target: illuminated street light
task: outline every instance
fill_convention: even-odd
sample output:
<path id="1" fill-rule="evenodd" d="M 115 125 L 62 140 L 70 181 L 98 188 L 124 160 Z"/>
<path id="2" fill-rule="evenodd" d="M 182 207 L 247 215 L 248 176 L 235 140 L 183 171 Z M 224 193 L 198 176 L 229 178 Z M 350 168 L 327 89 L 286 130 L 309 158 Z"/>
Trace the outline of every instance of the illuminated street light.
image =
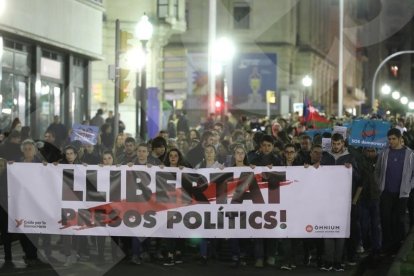
<path id="1" fill-rule="evenodd" d="M 414 108 L 414 102 L 409 102 L 408 105 L 409 109 L 413 110 Z"/>
<path id="2" fill-rule="evenodd" d="M 214 74 L 217 75 L 221 75 L 223 72 L 223 67 L 229 63 L 230 63 L 234 56 L 236 51 L 235 49 L 236 49 L 233 41 L 226 37 L 221 37 L 214 43 L 213 48 L 214 53 L 213 58 Z"/>
<path id="3" fill-rule="evenodd" d="M 215 42 L 214 47 L 214 62 L 217 63 L 224 65 L 232 60 L 235 54 L 236 50 L 235 46 L 232 40 L 226 37 L 221 37 Z"/>
<path id="4" fill-rule="evenodd" d="M 401 96 L 399 91 L 395 91 L 393 92 L 392 93 L 392 98 L 396 100 L 398 100 Z"/>
<path id="5" fill-rule="evenodd" d="M 391 92 L 391 87 L 389 85 L 385 84 L 381 87 L 381 93 L 385 95 L 389 95 Z"/>
<path id="6" fill-rule="evenodd" d="M 144 62 L 136 65 L 141 66 L 140 75 L 141 79 L 140 83 L 139 96 L 140 97 L 136 96 L 136 134 L 138 131 L 138 116 L 140 120 L 140 125 L 139 131 L 140 137 L 142 141 L 147 141 L 147 124 L 146 120 L 147 114 L 146 115 L 147 103 L 147 98 L 146 70 L 146 66 L 145 62 L 146 58 L 145 54 L 147 49 L 147 43 L 151 38 L 153 34 L 153 26 L 149 20 L 148 16 L 144 13 L 137 24 L 135 30 L 135 37 L 141 41 L 142 45 L 142 51 L 145 58 L 141 61 Z M 138 90 L 138 83 L 136 86 L 136 93 Z M 138 98 L 140 103 L 140 107 L 138 104 Z M 141 54 L 137 53 L 135 54 L 138 56 Z M 140 112 L 138 115 L 138 108 Z"/>
<path id="7" fill-rule="evenodd" d="M 140 71 L 146 63 L 146 55 L 145 51 L 141 48 L 133 48 L 126 53 L 126 59 L 127 67 L 130 69 Z"/>
<path id="8" fill-rule="evenodd" d="M 149 20 L 148 16 L 144 13 L 144 14 L 140 19 L 136 26 L 135 30 L 135 34 L 136 38 L 143 42 L 147 42 L 152 36 L 153 32 L 153 26 Z"/>
<path id="9" fill-rule="evenodd" d="M 225 72 L 224 68 L 231 62 L 236 52 L 236 48 L 233 41 L 226 37 L 221 37 L 214 42 L 213 49 L 213 53 L 212 59 L 213 63 L 212 66 L 214 75 L 221 76 L 220 81 L 221 79 L 221 88 L 219 92 L 215 91 L 215 93 L 208 96 L 212 96 L 216 97 L 218 93 L 219 95 L 224 101 L 222 107 L 218 109 L 216 100 L 216 107 L 215 111 L 220 110 L 221 120 L 223 120 L 224 116 L 227 112 L 228 104 L 228 91 L 226 81 Z"/>
<path id="10" fill-rule="evenodd" d="M 404 105 L 406 105 L 408 102 L 409 101 L 407 97 L 403 96 L 402 98 L 401 96 L 400 102 Z"/>
<path id="11" fill-rule="evenodd" d="M 309 88 L 311 87 L 313 82 L 312 78 L 308 75 L 307 75 L 303 77 L 301 81 L 303 88 L 304 86 L 303 93 L 303 104 L 305 107 L 307 97 L 309 96 L 308 93 Z"/>
<path id="12" fill-rule="evenodd" d="M 310 87 L 311 86 L 313 82 L 312 78 L 308 75 L 306 75 L 302 80 L 302 85 L 306 88 Z"/>

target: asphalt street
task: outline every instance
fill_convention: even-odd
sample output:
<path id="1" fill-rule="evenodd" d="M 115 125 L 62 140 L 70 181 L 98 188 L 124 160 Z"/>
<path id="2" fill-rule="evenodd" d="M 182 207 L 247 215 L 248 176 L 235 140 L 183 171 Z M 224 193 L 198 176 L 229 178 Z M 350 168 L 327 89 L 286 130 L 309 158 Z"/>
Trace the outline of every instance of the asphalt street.
<path id="1" fill-rule="evenodd" d="M 140 265 L 135 265 L 128 261 L 113 262 L 111 256 L 106 255 L 104 263 L 96 261 L 96 252 L 91 251 L 91 258 L 87 261 L 79 261 L 68 267 L 64 267 L 65 256 L 57 250 L 53 250 L 53 260 L 47 261 L 43 257 L 42 250 L 39 250 L 39 259 L 45 263 L 35 265 L 32 267 L 27 267 L 23 259 L 23 251 L 18 241 L 13 242 L 13 266 L 6 266 L 0 261 L 0 276 L 15 275 L 21 275 L 46 276 L 57 275 L 67 276 L 78 275 L 95 276 L 112 275 L 116 276 L 133 275 L 144 275 L 159 276 L 166 275 L 170 276 L 179 275 L 203 276 L 236 275 L 253 275 L 257 276 L 266 275 L 305 275 L 309 276 L 330 275 L 362 275 L 366 276 L 375 275 L 384 275 L 392 260 L 388 259 L 381 261 L 373 266 L 363 260 L 358 266 L 352 267 L 348 266 L 344 272 L 320 272 L 312 262 L 311 266 L 300 265 L 295 269 L 291 271 L 280 270 L 279 266 L 259 268 L 255 268 L 251 260 L 247 266 L 233 268 L 230 262 L 218 260 L 209 260 L 208 263 L 203 265 L 199 264 L 193 255 L 186 255 L 184 259 L 184 263 L 169 267 L 163 266 L 162 262 L 158 261 L 150 262 L 144 262 Z M 0 260 L 3 260 L 3 249 L 0 245 Z"/>

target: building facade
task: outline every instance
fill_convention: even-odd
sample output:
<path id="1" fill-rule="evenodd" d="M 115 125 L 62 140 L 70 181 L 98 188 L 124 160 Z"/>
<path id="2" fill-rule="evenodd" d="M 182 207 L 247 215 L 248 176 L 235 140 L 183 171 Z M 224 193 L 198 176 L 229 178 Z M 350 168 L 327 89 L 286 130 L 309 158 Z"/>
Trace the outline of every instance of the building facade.
<path id="1" fill-rule="evenodd" d="M 337 113 L 339 28 L 339 8 L 338 1 L 270 1 L 262 0 L 252 1 L 224 0 L 217 2 L 217 37 L 224 36 L 231 38 L 237 46 L 237 53 L 231 65 L 227 66 L 225 74 L 228 88 L 228 109 L 234 113 L 245 112 L 262 116 L 266 114 L 266 90 L 276 90 L 276 103 L 271 106 L 271 115 L 286 115 L 294 111 L 294 103 L 303 103 L 304 97 L 308 97 L 319 110 L 329 115 Z M 183 34 L 173 36 L 165 51 L 169 56 L 165 58 L 164 71 L 172 65 L 168 60 L 181 60 L 183 64 L 175 64 L 187 69 L 184 75 L 166 74 L 164 88 L 171 93 L 176 92 L 182 94 L 182 90 L 186 90 L 186 97 L 183 106 L 189 110 L 206 109 L 207 80 L 202 75 L 207 69 L 209 5 L 208 1 L 194 0 L 187 3 L 188 18 L 187 31 Z M 364 102 L 365 96 L 362 85 L 362 63 L 357 51 L 358 32 L 348 31 L 344 44 L 345 51 L 344 78 L 344 108 L 353 110 Z M 350 1 L 345 8 L 347 24 L 353 24 L 350 14 L 357 12 L 356 1 Z M 313 79 L 313 85 L 305 90 L 300 81 L 307 74 Z M 180 85 L 173 81 L 178 79 L 188 79 Z M 258 82 L 260 78 L 260 88 L 255 88 Z M 252 77 L 257 73 L 257 78 Z"/>
<path id="2" fill-rule="evenodd" d="M 231 62 L 224 67 L 224 73 L 218 79 L 216 86 L 217 96 L 225 98 L 227 110 L 235 114 L 251 114 L 255 116 L 266 116 L 266 91 L 276 91 L 276 104 L 270 105 L 271 115 L 287 115 L 295 111 L 294 106 L 302 103 L 307 96 L 318 109 L 328 115 L 338 113 L 339 1 L 318 1 L 218 0 L 216 13 L 217 19 L 217 37 L 225 36 L 231 38 L 237 46 L 237 53 Z M 121 21 L 121 29 L 133 33 L 139 18 L 146 12 L 154 26 L 154 35 L 148 43 L 147 70 L 147 87 L 153 88 L 150 93 L 157 93 L 156 98 L 161 104 L 157 108 L 159 115 L 155 120 L 159 129 L 166 127 L 171 109 L 186 109 L 189 113 L 193 125 L 198 124 L 202 118 L 207 116 L 209 22 L 209 1 L 197 0 L 187 1 L 179 0 L 137 1 L 126 0 L 122 1 L 104 1 L 103 45 L 105 60 L 93 64 L 92 112 L 97 109 L 113 110 L 114 102 L 114 82 L 108 78 L 108 67 L 115 62 L 115 18 Z M 343 73 L 344 80 L 343 87 L 344 93 L 343 108 L 353 113 L 357 113 L 361 104 L 366 100 L 363 67 L 366 57 L 361 57 L 358 44 L 361 36 L 360 31 L 354 28 L 360 22 L 355 19 L 359 12 L 359 0 L 346 2 L 345 11 L 345 34 L 344 47 L 345 51 Z M 121 55 L 121 67 L 129 70 L 128 77 L 130 81 L 127 98 L 119 107 L 121 118 L 127 125 L 127 132 L 133 133 L 139 119 L 136 112 L 138 105 L 135 90 L 140 87 L 139 74 L 134 68 L 128 67 L 127 55 Z M 313 80 L 312 86 L 305 89 L 300 82 L 305 75 L 309 75 Z M 142 43 L 133 37 L 129 42 L 133 46 L 142 48 Z"/>
<path id="3" fill-rule="evenodd" d="M 186 2 L 182 0 L 170 0 L 142 1 L 128 0 L 116 1 L 104 0 L 103 5 L 105 9 L 102 38 L 104 60 L 93 63 L 92 94 L 92 113 L 99 108 L 109 111 L 114 111 L 114 96 L 115 84 L 112 76 L 108 76 L 108 70 L 115 62 L 115 22 L 117 18 L 120 22 L 120 27 L 122 31 L 130 32 L 131 36 L 127 42 L 130 48 L 142 48 L 143 44 L 134 36 L 137 23 L 145 12 L 154 28 L 153 35 L 146 45 L 146 85 L 149 95 L 148 110 L 152 112 L 148 117 L 148 127 L 153 131 L 161 128 L 163 118 L 162 113 L 162 107 L 159 103 L 163 101 L 163 72 L 162 68 L 164 52 L 164 48 L 173 34 L 184 32 L 186 27 L 185 16 L 185 8 Z M 135 92 L 140 90 L 140 72 L 133 64 L 141 61 L 131 61 L 127 52 L 120 54 L 120 66 L 126 73 L 129 83 L 124 101 L 119 104 L 120 119 L 126 124 L 125 132 L 138 137 L 136 131 L 139 127 L 140 119 L 137 115 L 137 106 L 139 110 L 139 95 Z"/>
<path id="4" fill-rule="evenodd" d="M 102 18 L 103 10 L 101 1 L 83 0 L 38 0 L 34 1 L 15 0 L 6 2 L 5 12 L 0 16 L 0 34 L 3 40 L 2 71 L 0 98 L 0 130 L 8 131 L 12 120 L 17 117 L 21 120 L 22 125 L 32 126 L 31 130 L 34 138 L 43 137 L 43 133 L 56 115 L 60 116 L 63 123 L 70 128 L 73 123 L 80 123 L 88 118 L 90 110 L 91 62 L 102 58 Z"/>

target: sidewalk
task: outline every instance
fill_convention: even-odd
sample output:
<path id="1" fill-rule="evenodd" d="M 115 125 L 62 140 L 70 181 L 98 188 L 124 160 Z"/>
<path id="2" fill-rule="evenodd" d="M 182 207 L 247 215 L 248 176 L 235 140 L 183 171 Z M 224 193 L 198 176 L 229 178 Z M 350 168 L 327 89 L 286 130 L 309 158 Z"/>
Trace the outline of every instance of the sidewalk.
<path id="1" fill-rule="evenodd" d="M 407 275 L 414 275 L 414 226 L 410 232 L 399 251 L 394 260 L 387 275 L 390 276 Z"/>

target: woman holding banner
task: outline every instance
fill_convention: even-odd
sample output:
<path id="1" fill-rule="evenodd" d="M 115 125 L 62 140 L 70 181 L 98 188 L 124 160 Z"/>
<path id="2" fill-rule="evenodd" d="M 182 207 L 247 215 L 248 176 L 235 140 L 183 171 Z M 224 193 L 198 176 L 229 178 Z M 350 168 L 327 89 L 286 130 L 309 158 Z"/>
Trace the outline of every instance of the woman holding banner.
<path id="1" fill-rule="evenodd" d="M 111 150 L 107 150 L 103 152 L 102 157 L 101 164 L 98 165 L 102 167 L 105 166 L 110 166 L 114 165 L 115 161 L 114 154 Z M 105 236 L 98 236 L 97 239 L 98 263 L 104 263 L 105 261 L 104 255 L 105 243 Z M 120 237 L 114 236 L 112 236 L 111 248 L 112 250 L 112 258 L 113 262 L 117 262 L 119 259 L 118 253 L 120 242 Z"/>
<path id="2" fill-rule="evenodd" d="M 167 239 L 166 238 L 167 257 L 166 261 L 162 264 L 165 266 L 173 266 L 176 264 L 180 264 L 183 262 L 182 257 L 182 252 L 185 246 L 185 239 L 178 239 L 171 238 Z M 181 152 L 177 148 L 170 149 L 166 156 L 165 167 L 177 167 L 181 169 L 185 167 L 191 167 L 185 160 Z"/>
<path id="3" fill-rule="evenodd" d="M 204 157 L 202 161 L 196 166 L 197 170 L 199 168 L 216 168 L 223 169 L 224 167 L 222 164 L 217 161 L 217 153 L 216 149 L 214 145 L 207 145 L 204 149 Z M 216 240 L 210 239 L 211 240 L 202 238 L 200 241 L 200 256 L 201 254 L 200 264 L 204 264 L 203 265 L 207 263 L 208 247 L 209 241 L 215 249 L 216 245 Z"/>
<path id="4" fill-rule="evenodd" d="M 246 259 L 249 240 L 247 239 L 233 238 L 235 239 L 230 239 L 231 250 L 232 254 L 232 266 L 235 267 L 242 266 L 246 266 Z M 236 144 L 233 148 L 233 152 L 232 156 L 231 167 L 244 167 L 249 166 L 247 156 L 247 152 L 245 148 L 242 144 Z"/>
<path id="5" fill-rule="evenodd" d="M 66 262 L 65 260 L 64 266 L 69 266 L 78 261 L 81 256 L 77 253 L 81 251 L 84 255 L 83 254 L 82 258 L 86 259 L 88 255 L 88 247 L 87 249 L 88 244 L 86 236 L 71 236 L 65 235 L 61 237 L 63 248 L 63 253 L 66 257 Z M 59 161 L 59 165 L 60 164 L 81 164 L 78 155 L 78 149 L 73 145 L 69 145 L 64 148 L 63 153 L 63 159 Z M 58 163 L 53 163 L 57 165 Z"/>

